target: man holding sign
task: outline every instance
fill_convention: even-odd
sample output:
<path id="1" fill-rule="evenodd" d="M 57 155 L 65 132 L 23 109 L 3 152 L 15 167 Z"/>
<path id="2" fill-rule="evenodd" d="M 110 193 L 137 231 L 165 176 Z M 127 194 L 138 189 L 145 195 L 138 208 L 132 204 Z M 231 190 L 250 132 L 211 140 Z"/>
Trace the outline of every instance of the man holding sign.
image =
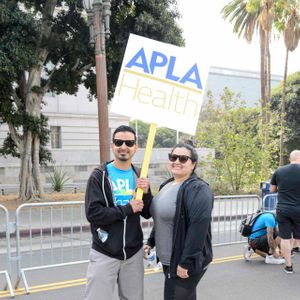
<path id="1" fill-rule="evenodd" d="M 139 170 L 131 164 L 132 158 L 137 150 L 135 130 L 128 126 L 119 126 L 113 134 L 112 150 L 116 159 L 94 170 L 89 179 L 87 186 L 85 203 L 86 209 L 86 216 L 91 225 L 91 230 L 93 238 L 92 248 L 90 254 L 90 260 L 87 272 L 87 283 L 85 300 L 109 300 L 113 298 L 115 284 L 118 283 L 119 295 L 121 299 L 139 300 L 143 299 L 143 279 L 144 275 L 143 256 L 143 235 L 140 223 L 140 214 L 145 218 L 149 218 L 149 208 L 152 196 L 149 190 L 149 184 L 147 178 L 139 178 Z M 142 189 L 144 193 L 143 200 L 136 200 L 133 196 L 137 187 Z"/>

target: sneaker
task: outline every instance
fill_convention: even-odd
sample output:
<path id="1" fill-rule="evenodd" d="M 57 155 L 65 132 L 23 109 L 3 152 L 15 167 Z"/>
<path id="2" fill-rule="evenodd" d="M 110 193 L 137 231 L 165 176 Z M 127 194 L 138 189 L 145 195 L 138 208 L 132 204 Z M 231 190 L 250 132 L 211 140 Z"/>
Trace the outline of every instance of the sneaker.
<path id="1" fill-rule="evenodd" d="M 294 273 L 293 270 L 293 266 L 287 266 L 284 268 L 284 272 L 288 274 L 293 274 Z"/>
<path id="2" fill-rule="evenodd" d="M 285 263 L 285 259 L 283 258 L 276 258 L 272 255 L 267 255 L 265 258 L 265 263 L 268 264 L 283 264 Z"/>
<path id="3" fill-rule="evenodd" d="M 299 253 L 300 252 L 300 248 L 299 247 L 296 247 L 292 248 L 292 251 L 295 253 Z"/>
<path id="4" fill-rule="evenodd" d="M 252 248 L 247 245 L 245 245 L 243 250 L 243 254 L 244 258 L 246 261 L 250 261 L 251 260 L 251 256 L 254 252 Z"/>

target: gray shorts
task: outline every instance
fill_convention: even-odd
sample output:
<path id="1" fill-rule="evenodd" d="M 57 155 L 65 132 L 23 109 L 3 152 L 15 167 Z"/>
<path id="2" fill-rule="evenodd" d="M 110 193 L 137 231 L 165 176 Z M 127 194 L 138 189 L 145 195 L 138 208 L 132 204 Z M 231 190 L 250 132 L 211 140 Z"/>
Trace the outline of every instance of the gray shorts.
<path id="1" fill-rule="evenodd" d="M 143 250 L 141 249 L 133 256 L 125 261 L 112 258 L 105 255 L 91 248 L 87 273 L 87 282 L 85 296 L 84 300 L 112 300 L 113 298 L 115 286 L 118 285 L 118 291 L 120 300 L 130 299 L 131 300 L 144 300 L 144 273 L 143 254 Z"/>

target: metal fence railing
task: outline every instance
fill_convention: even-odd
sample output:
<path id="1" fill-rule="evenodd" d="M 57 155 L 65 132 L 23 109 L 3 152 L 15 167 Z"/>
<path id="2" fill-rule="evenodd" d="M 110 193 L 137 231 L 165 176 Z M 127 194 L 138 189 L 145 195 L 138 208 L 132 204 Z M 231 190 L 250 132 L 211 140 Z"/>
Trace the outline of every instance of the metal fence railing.
<path id="1" fill-rule="evenodd" d="M 25 272 L 49 268 L 78 264 L 87 262 L 88 254 L 90 247 L 91 236 L 89 232 L 89 225 L 85 217 L 84 210 L 84 201 L 70 201 L 66 202 L 29 203 L 19 206 L 16 211 L 16 237 L 17 259 L 17 277 L 16 288 L 22 279 L 26 292 L 29 293 L 29 288 L 26 277 Z"/>
<path id="2" fill-rule="evenodd" d="M 11 259 L 10 261 L 11 255 L 10 232 L 9 213 L 7 209 L 2 205 L 0 205 L 0 231 L 1 235 L 0 244 L 4 244 L 5 245 L 1 245 L 0 250 L 1 248 L 0 255 L 1 259 L 0 260 L 0 274 L 5 276 L 5 279 L 6 283 L 4 289 L 5 290 L 9 290 L 10 297 L 14 297 L 14 294 L 12 286 L 10 277 L 11 267 Z"/>
<path id="3" fill-rule="evenodd" d="M 214 206 L 212 216 L 212 231 L 213 245 L 216 246 L 232 244 L 245 242 L 246 238 L 242 237 L 239 232 L 239 228 L 242 220 L 248 215 L 256 211 L 261 208 L 261 198 L 256 195 L 234 195 L 230 196 L 215 196 L 214 201 Z M 145 241 L 149 237 L 152 227 L 152 219 L 148 220 L 142 220 Z"/>
<path id="4" fill-rule="evenodd" d="M 261 208 L 261 198 L 256 195 L 234 195 L 230 196 L 215 196 L 213 212 L 212 219 L 212 229 L 213 245 L 215 246 L 231 244 L 246 242 L 246 238 L 242 237 L 239 232 L 239 229 L 242 218 L 243 219 L 249 214 L 254 212 Z"/>
<path id="5" fill-rule="evenodd" d="M 262 200 L 262 210 L 265 211 L 270 212 L 274 212 L 276 211 L 277 199 L 277 193 L 269 193 L 264 196 Z"/>
<path id="6" fill-rule="evenodd" d="M 4 206 L 0 206 L 0 218 L 2 229 L 0 232 L 5 232 L 5 240 L 0 239 L 0 242 L 6 245 L 5 251 L 2 250 L 6 258 L 6 264 L 2 272 L 2 267 L 0 262 L 0 273 L 5 275 L 8 288 L 11 296 L 13 296 L 9 270 L 12 260 L 16 260 L 16 274 L 17 280 L 15 285 L 16 289 L 20 284 L 23 281 L 26 292 L 30 294 L 30 290 L 26 276 L 27 272 L 43 269 L 74 265 L 88 262 L 88 258 L 91 244 L 91 236 L 89 223 L 86 219 L 84 209 L 84 201 L 64 201 L 60 202 L 28 203 L 21 205 L 16 209 L 14 226 L 15 230 L 15 247 L 13 247 L 14 257 L 11 256 L 10 226 L 8 212 Z M 246 242 L 245 238 L 241 237 L 239 230 L 241 220 L 261 207 L 261 200 L 259 196 L 255 195 L 236 195 L 232 196 L 216 196 L 215 198 L 212 219 L 212 233 L 214 246 L 225 245 Z M 144 234 L 144 238 L 147 239 L 151 231 L 153 224 L 153 220 L 143 220 L 141 222 Z M 4 221 L 1 221 L 2 214 Z"/>

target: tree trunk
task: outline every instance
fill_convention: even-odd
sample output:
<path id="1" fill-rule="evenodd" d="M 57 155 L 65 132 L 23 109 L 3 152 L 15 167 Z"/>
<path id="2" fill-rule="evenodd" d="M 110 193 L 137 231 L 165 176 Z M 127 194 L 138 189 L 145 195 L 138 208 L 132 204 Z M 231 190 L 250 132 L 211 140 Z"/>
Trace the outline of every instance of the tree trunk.
<path id="1" fill-rule="evenodd" d="M 267 74 L 268 72 L 267 49 L 268 49 L 266 44 L 268 43 L 266 33 L 260 25 L 260 47 L 261 71 L 260 69 L 261 77 L 261 111 L 262 129 L 261 127 L 262 133 L 262 156 L 263 158 L 261 168 L 262 177 L 267 176 L 268 170 L 268 164 L 265 158 L 266 156 L 268 143 L 269 143 L 268 120 L 268 101 L 267 97 L 268 93 L 268 82 L 267 84 L 268 78 Z"/>
<path id="2" fill-rule="evenodd" d="M 26 131 L 28 132 L 24 133 L 23 140 L 23 147 L 24 149 L 21 155 L 20 181 L 19 198 L 22 202 L 23 202 L 33 197 L 33 191 L 32 172 L 31 174 L 32 166 L 32 158 L 31 154 L 32 144 L 32 134 L 30 131 Z"/>
<path id="3" fill-rule="evenodd" d="M 265 124 L 267 123 L 266 111 L 267 107 L 267 100 L 266 85 L 267 87 L 266 78 L 266 35 L 263 29 L 260 26 L 260 61 L 261 83 L 261 107 L 262 123 Z"/>
<path id="4" fill-rule="evenodd" d="M 43 187 L 41 180 L 40 167 L 39 155 L 40 143 L 40 138 L 37 136 L 36 135 L 33 139 L 32 146 L 32 173 L 35 187 L 38 192 L 38 196 L 41 198 L 44 192 Z"/>
<path id="5" fill-rule="evenodd" d="M 285 126 L 285 112 L 286 92 L 287 77 L 288 61 L 289 51 L 290 50 L 286 49 L 285 69 L 284 71 L 283 90 L 282 94 L 281 103 L 280 126 L 281 124 L 280 133 L 280 158 L 279 165 L 282 166 L 284 165 L 284 146 Z"/>
<path id="6" fill-rule="evenodd" d="M 34 195 L 41 196 L 44 192 L 42 182 L 41 184 L 40 171 L 39 156 L 40 140 L 36 133 L 34 133 L 29 129 L 25 127 L 24 130 L 22 142 L 23 142 L 23 151 L 20 151 L 21 155 L 20 184 L 19 197 L 21 201 L 26 201 L 31 199 Z M 39 66 L 35 69 L 32 69 L 29 75 L 28 80 L 28 93 L 26 97 L 26 113 L 30 116 L 40 120 L 41 114 L 41 104 L 43 95 L 34 89 L 40 88 L 41 69 Z"/>

